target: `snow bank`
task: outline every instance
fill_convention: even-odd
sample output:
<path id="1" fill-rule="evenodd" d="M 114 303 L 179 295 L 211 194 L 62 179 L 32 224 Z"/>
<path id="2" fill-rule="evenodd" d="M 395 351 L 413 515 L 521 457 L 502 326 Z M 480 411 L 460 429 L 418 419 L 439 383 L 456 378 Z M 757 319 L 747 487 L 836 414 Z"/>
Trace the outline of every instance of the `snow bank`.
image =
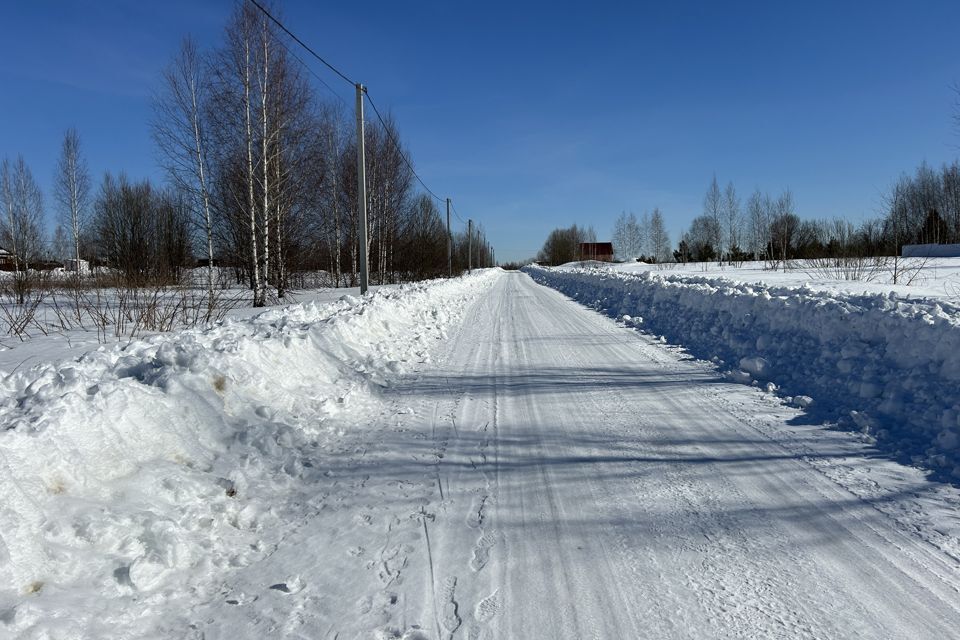
<path id="1" fill-rule="evenodd" d="M 255 318 L 228 320 L 212 328 L 157 336 L 110 349 L 104 348 L 67 363 L 39 366 L 0 378 L 0 524 L 0 634 L 46 637 L 142 637 L 150 628 L 137 626 L 146 608 L 183 597 L 203 598 L 197 576 L 245 565 L 283 532 L 285 505 L 311 500 L 311 481 L 323 473 L 316 454 L 337 441 L 336 428 L 350 428 L 379 407 L 379 390 L 416 363 L 429 360 L 431 349 L 461 317 L 468 303 L 488 288 L 501 272 L 488 269 L 464 278 L 384 289 L 360 299 L 348 296 L 331 305 L 304 304 L 264 312 Z"/>
<path id="2" fill-rule="evenodd" d="M 941 301 L 901 299 L 896 293 L 864 295 L 814 291 L 806 287 L 784 287 L 739 283 L 719 278 L 671 276 L 649 272 L 634 275 L 582 270 L 555 270 L 529 266 L 524 270 L 536 280 L 616 318 L 631 316 L 629 323 L 683 346 L 700 359 L 718 359 L 730 367 L 730 379 L 777 389 L 793 403 L 863 431 L 900 459 L 928 466 L 960 480 L 960 308 Z"/>

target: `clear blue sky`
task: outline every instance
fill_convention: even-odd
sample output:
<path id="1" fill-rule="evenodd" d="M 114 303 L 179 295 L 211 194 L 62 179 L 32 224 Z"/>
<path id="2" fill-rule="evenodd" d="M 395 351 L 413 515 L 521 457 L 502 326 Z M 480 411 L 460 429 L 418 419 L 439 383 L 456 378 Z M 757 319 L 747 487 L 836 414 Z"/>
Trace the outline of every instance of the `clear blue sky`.
<path id="1" fill-rule="evenodd" d="M 957 97 L 950 87 L 960 81 L 960 2 L 805 2 L 708 3 L 328 2 L 288 0 L 280 4 L 282 17 L 294 31 L 348 75 L 366 84 L 379 106 L 392 110 L 421 175 L 436 193 L 452 196 L 460 213 L 483 223 L 501 261 L 534 255 L 550 229 L 575 222 L 594 225 L 603 240 L 620 211 L 664 210 L 672 240 L 701 210 L 703 194 L 715 171 L 722 184 L 731 179 L 744 197 L 756 187 L 774 192 L 791 187 L 800 216 L 864 218 L 878 212 L 882 194 L 897 176 L 925 160 L 936 165 L 957 158 L 960 139 L 952 122 Z M 38 0 L 6 3 L 0 27 L 0 157 L 22 153 L 48 191 L 64 129 L 79 128 L 93 173 L 126 170 L 131 176 L 159 178 L 147 124 L 159 74 L 188 32 L 208 46 L 217 43 L 233 3 L 228 0 L 148 2 Z M 317 65 L 314 69 L 351 101 L 351 87 Z"/>

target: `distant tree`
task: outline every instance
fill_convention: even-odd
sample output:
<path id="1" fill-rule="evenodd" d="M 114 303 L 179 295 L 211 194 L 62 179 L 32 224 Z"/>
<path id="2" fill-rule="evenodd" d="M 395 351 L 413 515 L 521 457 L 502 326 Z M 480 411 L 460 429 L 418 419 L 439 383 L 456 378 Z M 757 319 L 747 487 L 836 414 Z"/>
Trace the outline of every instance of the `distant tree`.
<path id="1" fill-rule="evenodd" d="M 715 173 L 704 198 L 703 209 L 703 215 L 711 219 L 714 224 L 710 225 L 709 230 L 714 234 L 709 240 L 709 244 L 713 249 L 718 258 L 722 257 L 723 253 L 723 239 L 724 205 L 723 196 L 717 181 Z"/>
<path id="2" fill-rule="evenodd" d="M 5 158 L 0 166 L 0 201 L 2 201 L 3 214 L 0 218 L 0 243 L 14 255 L 14 290 L 19 304 L 23 304 L 32 287 L 32 278 L 29 270 L 31 265 L 40 259 L 43 249 L 43 202 L 42 193 L 23 157 L 19 155 L 15 162 L 11 163 Z"/>
<path id="3" fill-rule="evenodd" d="M 762 257 L 767 257 L 766 252 L 770 239 L 770 222 L 769 217 L 772 207 L 769 197 L 762 194 L 759 190 L 755 190 L 748 199 L 747 212 L 749 234 L 747 250 L 752 255 L 754 260 L 758 260 Z"/>
<path id="4" fill-rule="evenodd" d="M 628 260 L 632 251 L 632 243 L 628 231 L 628 219 L 627 214 L 624 210 L 614 223 L 614 228 L 612 236 L 612 241 L 615 257 L 619 260 Z M 634 216 L 631 212 L 630 216 Z"/>
<path id="5" fill-rule="evenodd" d="M 623 212 L 615 223 L 612 241 L 617 259 L 624 261 L 631 261 L 643 253 L 643 239 L 641 227 L 634 213 Z"/>
<path id="6" fill-rule="evenodd" d="M 942 242 L 940 243 L 960 242 L 960 165 L 956 162 L 938 172 L 923 162 L 913 176 L 903 175 L 893 186 L 887 198 L 887 213 L 884 223 L 884 233 L 889 250 L 897 255 L 904 244 Z"/>
<path id="7" fill-rule="evenodd" d="M 90 201 L 90 179 L 86 162 L 81 153 L 79 133 L 72 128 L 65 133 L 54 186 L 54 198 L 59 206 L 61 224 L 64 229 L 69 231 L 72 242 L 72 258 L 77 262 L 76 277 L 80 277 L 82 273 L 79 267 L 81 258 L 81 240 L 87 229 Z M 66 260 L 67 255 L 61 255 L 60 259 Z"/>
<path id="8" fill-rule="evenodd" d="M 649 236 L 650 252 L 651 255 L 657 263 L 666 262 L 670 261 L 670 242 L 662 214 L 659 208 L 655 208 L 650 218 L 650 232 Z"/>
<path id="9" fill-rule="evenodd" d="M 826 223 L 827 229 L 827 237 L 826 244 L 823 250 L 823 255 L 832 258 L 846 258 L 865 256 L 857 246 L 857 233 L 853 224 L 841 218 L 836 218 L 830 222 Z"/>
<path id="10" fill-rule="evenodd" d="M 639 253 L 642 257 L 651 252 L 650 241 L 651 243 L 651 218 L 650 213 L 644 211 L 638 220 L 638 241 Z"/>
<path id="11" fill-rule="evenodd" d="M 94 204 L 94 226 L 97 234 L 98 252 L 110 266 L 121 272 L 125 285 L 135 287 L 179 282 L 182 267 L 190 261 L 190 216 L 187 198 L 171 190 L 156 190 L 148 181 L 133 183 L 123 174 L 115 178 L 108 173 L 104 178 Z"/>
<path id="12" fill-rule="evenodd" d="M 550 265 L 557 265 L 582 259 L 579 253 L 579 244 L 586 242 L 596 242 L 596 235 L 592 228 L 582 228 L 575 224 L 568 228 L 554 229 L 549 235 L 537 257 L 538 262 Z"/>
<path id="13" fill-rule="evenodd" d="M 824 256 L 829 238 L 830 230 L 826 221 L 810 220 L 801 220 L 798 227 L 795 240 L 793 257 L 804 259 L 818 258 Z"/>
<path id="14" fill-rule="evenodd" d="M 56 261 L 63 262 L 76 255 L 73 252 L 73 244 L 68 236 L 69 235 L 65 228 L 62 224 L 58 224 L 55 229 L 52 240 L 51 251 L 51 258 Z"/>
<path id="15" fill-rule="evenodd" d="M 203 232 L 204 248 L 207 260 L 208 318 L 215 304 L 214 283 L 214 221 L 210 182 L 211 176 L 209 156 L 210 148 L 207 117 L 208 112 L 209 79 L 204 69 L 204 63 L 192 39 L 188 37 L 183 40 L 176 57 L 163 73 L 163 91 L 154 99 L 153 137 L 161 153 L 163 166 L 178 189 L 187 196 L 194 218 Z"/>
<path id="16" fill-rule="evenodd" d="M 405 276 L 420 279 L 439 276 L 446 273 L 446 246 L 447 242 L 445 226 L 433 198 L 426 194 L 421 194 L 412 203 L 410 213 L 405 218 L 399 257 L 396 264 Z"/>
<path id="17" fill-rule="evenodd" d="M 875 256 L 882 255 L 885 249 L 884 226 L 883 220 L 877 219 L 867 219 L 857 229 L 852 243 L 860 248 L 861 255 L 866 256 Z"/>
<path id="18" fill-rule="evenodd" d="M 686 237 L 690 250 L 690 255 L 694 261 L 705 262 L 715 259 L 718 253 L 714 244 L 719 233 L 717 219 L 707 215 L 702 215 L 694 218 Z"/>
<path id="19" fill-rule="evenodd" d="M 942 168 L 941 179 L 942 192 L 941 196 L 942 216 L 948 228 L 949 232 L 944 242 L 949 243 L 955 243 L 960 242 L 960 163 L 955 162 Z"/>
<path id="20" fill-rule="evenodd" d="M 683 234 L 683 239 L 679 242 L 678 247 L 673 253 L 675 261 L 679 263 L 686 263 L 690 261 L 691 257 L 691 252 L 687 237 L 687 234 Z"/>
<path id="21" fill-rule="evenodd" d="M 778 256 L 782 266 L 785 272 L 800 225 L 800 219 L 793 211 L 793 204 L 792 193 L 788 190 L 781 194 L 775 204 L 775 211 L 771 220 L 770 231 L 772 250 L 772 254 Z"/>
<path id="22" fill-rule="evenodd" d="M 924 220 L 921 232 L 921 242 L 928 244 L 936 244 L 945 243 L 950 234 L 948 226 L 935 208 L 934 208 L 929 210 Z"/>
<path id="23" fill-rule="evenodd" d="M 734 261 L 733 253 L 735 248 L 739 253 L 740 247 L 740 239 L 742 223 L 741 219 L 740 200 L 737 195 L 734 186 L 732 182 L 729 182 L 724 192 L 723 206 L 726 241 L 727 257 L 728 261 Z"/>

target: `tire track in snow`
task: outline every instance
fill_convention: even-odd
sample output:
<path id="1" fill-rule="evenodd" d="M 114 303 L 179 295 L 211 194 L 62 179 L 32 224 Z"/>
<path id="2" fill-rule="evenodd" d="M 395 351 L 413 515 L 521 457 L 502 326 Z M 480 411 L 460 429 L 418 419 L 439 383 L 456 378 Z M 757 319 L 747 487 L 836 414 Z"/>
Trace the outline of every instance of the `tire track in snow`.
<path id="1" fill-rule="evenodd" d="M 491 419 L 477 430 L 477 452 L 479 463 L 474 468 L 482 480 L 482 484 L 472 504 L 467 524 L 478 533 L 466 564 L 474 574 L 478 574 L 485 569 L 491 559 L 491 554 L 498 541 L 497 533 L 491 525 L 488 513 L 498 497 L 498 448 L 501 382 L 497 367 L 500 363 L 503 340 L 502 319 L 504 298 L 500 297 L 495 308 L 490 309 L 489 316 L 495 319 L 489 339 L 483 343 L 485 348 L 478 350 L 478 373 L 490 363 L 490 353 L 494 352 L 493 361 L 494 371 L 488 371 L 486 375 L 492 375 L 492 381 L 486 401 Z M 476 603 L 468 627 L 468 638 L 481 638 L 488 623 L 499 609 L 493 610 L 488 606 L 481 609 L 481 604 L 489 600 L 490 596 L 478 600 L 478 594 L 493 580 L 489 577 L 485 580 L 473 580 L 473 598 Z M 493 463 L 488 453 L 491 447 L 493 441 Z M 477 616 L 482 611 L 485 615 Z"/>
<path id="2" fill-rule="evenodd" d="M 631 592 L 635 602 L 648 596 L 655 609 L 668 609 L 658 633 L 645 618 L 639 625 L 614 595 L 615 609 L 596 602 L 591 593 L 604 587 L 579 568 L 573 570 L 590 585 L 576 608 L 605 613 L 598 621 L 606 637 L 615 637 L 617 628 L 629 634 L 641 628 L 654 637 L 686 637 L 708 633 L 724 637 L 789 636 L 801 637 L 872 636 L 907 637 L 906 627 L 858 602 L 859 594 L 849 588 L 857 556 L 832 540 L 826 528 L 868 557 L 888 554 L 886 545 L 851 534 L 846 527 L 862 527 L 856 512 L 836 496 L 821 494 L 803 463 L 757 439 L 742 427 L 743 413 L 731 412 L 709 400 L 719 387 L 689 363 L 680 362 L 675 355 L 588 312 L 571 309 L 569 301 L 550 293 L 536 298 L 540 309 L 526 318 L 507 313 L 528 334 L 508 338 L 520 353 L 524 344 L 541 344 L 556 336 L 570 337 L 563 345 L 574 345 L 578 334 L 594 350 L 569 348 L 563 356 L 540 349 L 534 367 L 557 371 L 551 383 L 558 395 L 536 390 L 537 407 L 563 406 L 572 413 L 562 416 L 551 410 L 534 417 L 508 409 L 511 424 L 563 424 L 583 430 L 568 433 L 580 442 L 566 453 L 567 432 L 523 443 L 529 459 L 568 461 L 562 464 L 532 463 L 526 481 L 535 473 L 550 487 L 587 485 L 581 493 L 594 498 L 580 500 L 597 522 L 595 564 L 613 572 L 605 580 Z M 560 611 L 537 627 L 537 634 L 596 636 L 596 627 Z M 594 362 L 614 362 L 635 376 L 638 394 L 629 389 L 602 391 L 604 383 L 623 381 L 598 367 L 596 385 L 590 378 Z M 653 414 L 642 425 L 649 432 L 640 438 L 620 416 L 607 423 L 611 399 L 620 397 L 635 415 Z M 550 602 L 551 587 L 542 585 L 543 594 L 529 588 L 528 573 L 518 570 L 523 586 L 509 585 L 534 611 Z M 584 388 L 585 410 L 564 400 L 565 374 L 581 369 L 569 392 Z M 595 464 L 594 470 L 625 469 L 614 482 L 597 481 L 578 471 Z M 645 535 L 639 539 L 620 534 L 635 528 L 616 524 L 608 529 L 602 522 L 635 522 L 639 516 Z M 532 631 L 514 611 L 508 636 L 522 637 Z M 555 574 L 568 571 L 540 565 L 541 580 L 557 583 Z M 865 585 L 884 568 L 867 564 L 860 582 Z M 937 616 L 928 621 L 910 620 L 915 629 L 937 629 Z M 510 529 L 530 535 L 535 523 L 522 520 Z M 537 534 L 542 549 L 554 555 L 551 562 L 563 564 L 541 533 Z M 516 509 L 518 497 L 501 489 L 501 502 Z M 537 378 L 518 365 L 517 378 Z M 569 546 L 577 536 L 569 530 L 562 532 Z M 656 372 L 659 378 L 643 381 L 647 369 Z M 817 522 L 818 527 L 803 526 L 808 518 Z M 627 444 L 613 442 L 614 431 Z M 574 520 L 560 509 L 556 517 Z M 513 553 L 517 539 L 507 536 Z M 560 500 L 569 505 L 570 490 Z M 591 439 L 607 446 L 589 446 Z M 511 565 L 522 557 L 512 553 Z"/>

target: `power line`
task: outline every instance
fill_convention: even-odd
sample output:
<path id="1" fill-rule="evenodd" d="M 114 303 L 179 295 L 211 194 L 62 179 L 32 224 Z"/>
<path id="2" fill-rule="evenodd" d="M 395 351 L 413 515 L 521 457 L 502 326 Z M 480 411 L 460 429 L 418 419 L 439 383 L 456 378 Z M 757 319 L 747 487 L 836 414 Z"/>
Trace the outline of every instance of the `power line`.
<path id="1" fill-rule="evenodd" d="M 457 211 L 455 206 L 451 201 L 451 206 L 454 213 L 456 217 L 461 223 L 462 224 L 467 224 Z"/>
<path id="2" fill-rule="evenodd" d="M 304 67 L 304 69 L 320 82 L 340 103 L 346 107 L 349 107 L 348 103 L 317 73 L 313 71 L 307 63 L 295 53 L 280 38 L 276 41 L 296 60 Z"/>
<path id="3" fill-rule="evenodd" d="M 276 25 L 314 57 L 352 86 L 357 84 L 318 54 L 295 35 L 291 31 L 272 15 L 256 0 L 248 0 Z"/>
<path id="4" fill-rule="evenodd" d="M 413 167 L 412 163 L 403 150 L 400 144 L 387 124 L 370 96 L 366 87 L 361 87 L 367 100 L 377 117 L 387 137 L 394 146 L 401 158 L 417 181 L 429 195 L 442 204 L 447 201 L 429 188 Z M 352 80 L 317 53 L 291 31 L 256 0 L 248 0 L 273 23 L 312 56 L 345 81 L 356 87 L 362 86 Z M 346 101 L 325 81 L 317 74 L 281 40 L 280 43 L 287 51 L 292 56 L 342 103 L 346 106 Z M 461 224 L 467 224 L 453 205 L 453 212 Z"/>
<path id="5" fill-rule="evenodd" d="M 399 143 L 393 135 L 391 130 L 387 125 L 365 87 L 364 92 L 368 101 L 388 138 L 393 144 L 403 160 L 422 187 L 433 197 L 440 203 L 444 203 L 445 199 L 439 197 L 430 189 L 420 177 L 407 157 Z"/>

